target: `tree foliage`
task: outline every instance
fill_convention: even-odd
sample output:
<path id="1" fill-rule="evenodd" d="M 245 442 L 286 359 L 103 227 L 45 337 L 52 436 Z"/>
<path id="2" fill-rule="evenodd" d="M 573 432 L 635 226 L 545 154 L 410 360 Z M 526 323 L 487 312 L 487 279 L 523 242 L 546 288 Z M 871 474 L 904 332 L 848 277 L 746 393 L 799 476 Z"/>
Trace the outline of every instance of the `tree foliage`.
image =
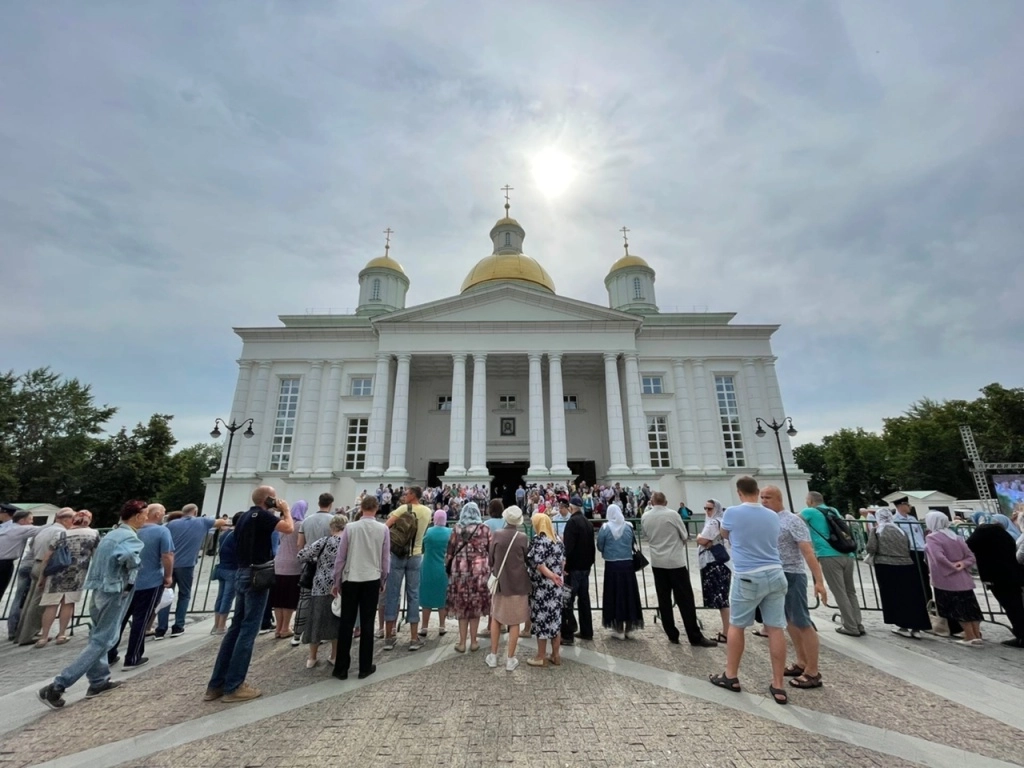
<path id="1" fill-rule="evenodd" d="M 924 399 L 911 405 L 903 415 L 885 419 L 882 434 L 877 434 L 858 429 L 844 429 L 823 439 L 821 443 L 800 446 L 793 452 L 797 463 L 810 476 L 809 487 L 824 494 L 830 503 L 840 509 L 855 509 L 880 501 L 882 496 L 896 490 L 937 490 L 962 498 L 976 498 L 978 493 L 965 461 L 966 457 L 959 429 L 964 424 L 971 426 L 982 457 L 986 461 L 1024 461 L 1024 388 L 1008 389 L 996 383 L 981 389 L 981 396 L 973 401 L 955 400 L 940 402 Z"/>

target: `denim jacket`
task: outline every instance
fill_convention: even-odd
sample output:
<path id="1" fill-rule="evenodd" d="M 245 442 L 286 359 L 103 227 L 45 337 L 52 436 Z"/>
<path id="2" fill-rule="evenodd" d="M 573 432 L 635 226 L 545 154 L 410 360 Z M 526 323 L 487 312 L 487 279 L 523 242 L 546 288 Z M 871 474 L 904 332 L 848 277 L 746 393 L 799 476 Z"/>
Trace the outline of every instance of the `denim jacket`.
<path id="1" fill-rule="evenodd" d="M 121 525 L 102 538 L 93 556 L 83 589 L 90 589 L 108 593 L 119 593 L 131 589 L 135 583 L 141 560 L 140 555 L 144 546 L 133 528 L 127 525 Z"/>
<path id="2" fill-rule="evenodd" d="M 606 562 L 632 560 L 632 547 L 634 532 L 632 527 L 628 522 L 620 539 L 615 539 L 607 525 L 603 525 L 598 533 L 597 547 Z"/>

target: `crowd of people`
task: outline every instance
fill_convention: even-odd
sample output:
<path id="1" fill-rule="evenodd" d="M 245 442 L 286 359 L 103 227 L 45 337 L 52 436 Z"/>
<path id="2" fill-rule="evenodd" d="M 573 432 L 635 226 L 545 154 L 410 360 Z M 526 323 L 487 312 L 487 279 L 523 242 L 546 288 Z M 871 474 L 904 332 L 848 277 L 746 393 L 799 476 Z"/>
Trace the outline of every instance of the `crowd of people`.
<path id="1" fill-rule="evenodd" d="M 256 636 L 267 632 L 307 648 L 305 668 L 317 667 L 324 647 L 335 678 L 348 679 L 353 641 L 358 639 L 357 676 L 374 675 L 374 646 L 379 638 L 385 652 L 397 649 L 399 620 L 404 617 L 410 653 L 422 649 L 436 612 L 438 635 L 446 634 L 448 618 L 458 622 L 457 653 L 477 653 L 485 640 L 484 664 L 495 669 L 505 635 L 504 668 L 510 672 L 519 667 L 518 644 L 524 633 L 535 638 L 537 651 L 525 661 L 531 667 L 561 666 L 561 648 L 595 638 L 589 586 L 598 551 L 603 561 L 600 621 L 611 637 L 624 642 L 645 625 L 636 572 L 651 566 L 662 628 L 671 644 L 682 642 L 673 611 L 678 608 L 688 644 L 703 649 L 726 645 L 726 668 L 710 682 L 731 691 L 740 691 L 739 670 L 748 628 L 767 638 L 773 667 L 769 695 L 781 705 L 789 701 L 787 688 L 821 688 L 818 635 L 808 607 L 808 587 L 824 603 L 832 592 L 842 621 L 835 631 L 853 637 L 865 636 L 855 584 L 855 561 L 863 549 L 874 574 L 884 622 L 904 638 L 942 629 L 967 647 L 983 646 L 973 569 L 1002 607 L 1015 633 L 1004 645 L 1024 648 L 1024 521 L 977 512 L 969 536 L 941 512 L 931 510 L 919 524 L 906 498 L 870 511 L 862 547 L 848 522 L 813 491 L 798 514 L 785 509 L 781 490 L 744 476 L 736 482 L 737 506 L 707 499 L 696 545 L 703 607 L 717 611 L 722 627 L 706 637 L 697 616 L 687 557 L 689 509 L 669 507 L 665 494 L 645 487 L 519 487 L 510 506 L 481 486 L 391 489 L 361 494 L 354 509 L 336 508 L 329 492 L 320 495 L 315 512 L 303 500 L 289 506 L 269 485 L 254 489 L 251 509 L 217 521 L 199 516 L 195 504 L 169 516 L 160 504 L 126 502 L 115 530 L 100 538 L 86 510 L 62 509 L 51 526 L 33 527 L 27 512 L 0 505 L 0 599 L 12 578 L 17 585 L 7 628 L 10 640 L 44 649 L 57 622 L 56 644 L 67 642 L 67 626 L 84 591 L 92 589 L 90 639 L 80 655 L 38 694 L 52 708 L 64 706 L 63 692 L 84 675 L 89 699 L 121 685 L 109 678 L 112 663 L 131 669 L 146 664 L 145 642 L 183 634 L 197 559 L 205 545 L 220 551 L 212 578 L 220 582 L 211 633 L 222 637 L 204 699 L 243 702 L 262 695 L 247 679 Z M 642 525 L 628 521 L 621 504 L 635 504 Z M 790 635 L 795 656 L 788 666 L 784 630 Z M 123 634 L 131 626 L 122 659 Z"/>

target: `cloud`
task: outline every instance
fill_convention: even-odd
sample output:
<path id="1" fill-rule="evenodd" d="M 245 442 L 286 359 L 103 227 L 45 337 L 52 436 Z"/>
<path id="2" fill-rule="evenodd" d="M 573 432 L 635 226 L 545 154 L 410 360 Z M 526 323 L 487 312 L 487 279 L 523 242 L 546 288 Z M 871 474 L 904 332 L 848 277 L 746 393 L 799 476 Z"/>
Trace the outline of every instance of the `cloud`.
<path id="1" fill-rule="evenodd" d="M 738 322 L 781 322 L 775 343 L 786 406 L 807 435 L 849 426 L 876 426 L 920 397 L 968 397 L 991 380 L 1013 385 L 1024 377 L 1024 261 L 1023 52 L 1017 44 L 1024 14 L 1016 5 L 792 3 L 549 4 L 429 3 L 44 4 L 9 5 L 0 15 L 0 266 L 8 299 L 0 308 L 5 367 L 47 365 L 94 383 L 99 399 L 122 406 L 119 418 L 130 424 L 158 411 L 174 413 L 181 443 L 205 439 L 206 423 L 229 408 L 240 345 L 231 326 L 276 324 L 276 315 L 357 303 L 357 270 L 382 249 L 380 229 L 394 227 L 393 252 L 412 278 L 411 303 L 453 295 L 471 266 L 491 249 L 486 233 L 501 211 L 500 185 L 513 184 L 513 213 L 527 229 L 526 251 L 543 262 L 563 294 L 605 305 L 601 274 L 620 254 L 617 228 L 630 226 L 632 248 L 655 266 L 660 305 L 738 311 Z M 565 195 L 549 199 L 533 184 L 530 161 L 551 146 L 570 156 L 579 175 Z"/>

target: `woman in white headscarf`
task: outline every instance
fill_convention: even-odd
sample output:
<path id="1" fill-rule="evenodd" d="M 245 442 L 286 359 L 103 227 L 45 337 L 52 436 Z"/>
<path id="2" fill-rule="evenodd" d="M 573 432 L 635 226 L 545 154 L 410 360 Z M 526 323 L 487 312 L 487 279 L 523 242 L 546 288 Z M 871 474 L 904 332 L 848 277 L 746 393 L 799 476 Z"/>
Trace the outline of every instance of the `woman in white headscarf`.
<path id="1" fill-rule="evenodd" d="M 875 511 L 876 527 L 868 533 L 867 551 L 874 568 L 884 623 L 893 625 L 891 632 L 909 638 L 920 639 L 920 632 L 932 629 L 927 609 L 923 578 L 923 574 L 919 573 L 909 551 L 909 541 L 903 530 L 894 524 L 891 509 L 881 508 Z"/>
<path id="2" fill-rule="evenodd" d="M 928 560 L 937 611 L 940 616 L 959 622 L 963 627 L 965 638 L 956 642 L 962 645 L 979 646 L 983 644 L 980 631 L 980 623 L 983 617 L 974 592 L 975 583 L 969 569 L 975 564 L 975 557 L 965 542 L 951 530 L 949 518 L 943 512 L 931 511 L 925 517 L 926 538 L 925 551 Z"/>
<path id="3" fill-rule="evenodd" d="M 723 505 L 715 499 L 709 499 L 704 503 L 705 524 L 701 532 L 697 537 L 698 549 L 698 562 L 700 573 L 704 607 L 719 610 L 722 624 L 722 628 L 715 639 L 720 643 L 726 643 L 730 612 L 729 596 L 731 585 L 731 571 L 727 563 L 721 556 L 725 546 L 721 531 L 721 521 L 723 513 Z"/>
<path id="4" fill-rule="evenodd" d="M 598 532 L 597 547 L 604 560 L 604 577 L 602 601 L 602 612 L 603 626 L 612 630 L 613 636 L 621 640 L 628 639 L 629 632 L 643 628 L 644 623 L 638 586 L 632 560 L 634 529 L 626 523 L 620 507 L 614 503 L 608 507 L 607 520 Z"/>

